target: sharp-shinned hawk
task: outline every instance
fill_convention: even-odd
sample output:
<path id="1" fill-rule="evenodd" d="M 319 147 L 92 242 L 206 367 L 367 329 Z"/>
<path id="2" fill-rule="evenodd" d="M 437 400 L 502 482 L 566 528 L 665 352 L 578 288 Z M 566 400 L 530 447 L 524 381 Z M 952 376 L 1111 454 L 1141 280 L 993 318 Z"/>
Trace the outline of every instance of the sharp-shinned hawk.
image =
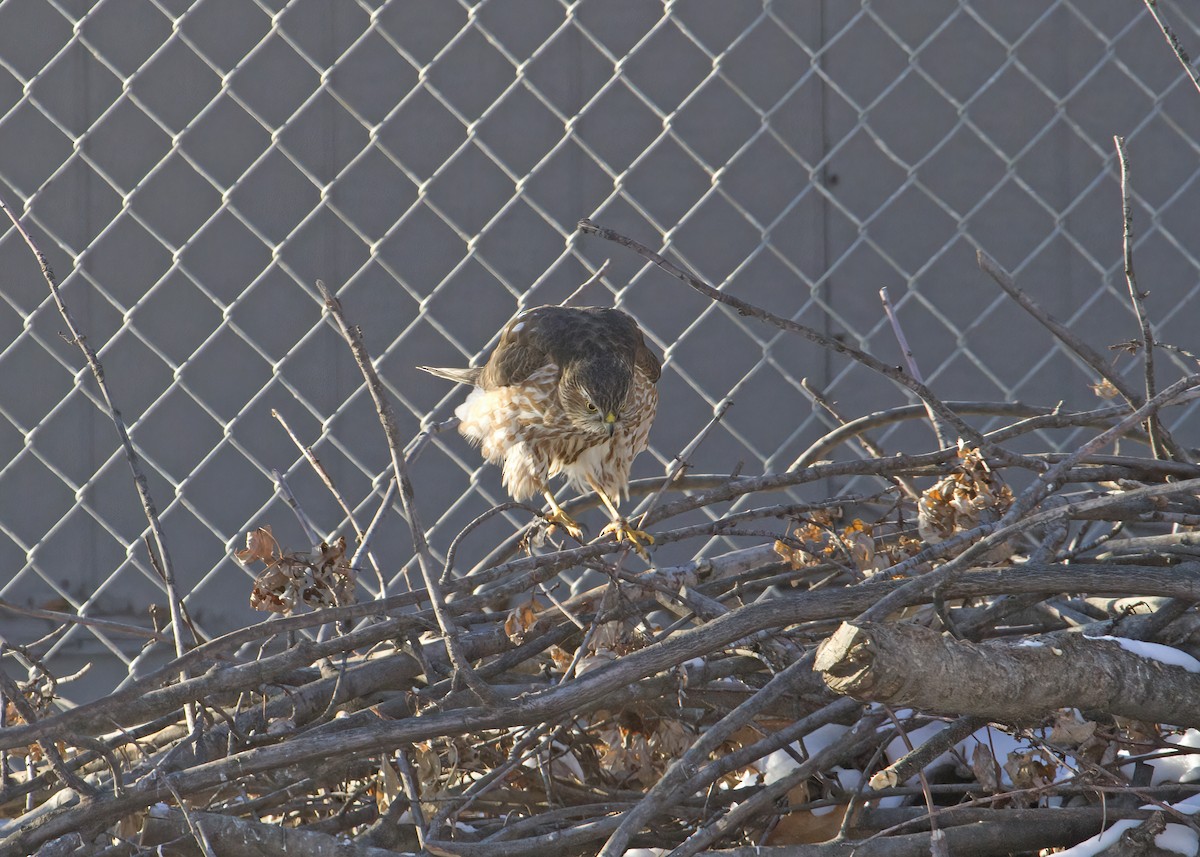
<path id="1" fill-rule="evenodd" d="M 656 385 L 661 373 L 660 361 L 646 345 L 641 330 L 631 316 L 612 308 L 542 306 L 522 311 L 501 330 L 500 341 L 483 367 L 463 369 L 420 367 L 434 375 L 476 387 L 456 410 L 462 435 L 480 446 L 485 459 L 503 467 L 503 485 L 518 502 L 542 492 L 552 508 L 550 519 L 578 538 L 583 532 L 562 509 L 546 486 L 549 478 L 561 475 L 579 491 L 595 490 L 612 515 L 612 523 L 604 529 L 632 542 L 640 553 L 650 537 L 626 524 L 615 505 L 627 491 L 632 460 L 645 449 L 658 398 Z"/>

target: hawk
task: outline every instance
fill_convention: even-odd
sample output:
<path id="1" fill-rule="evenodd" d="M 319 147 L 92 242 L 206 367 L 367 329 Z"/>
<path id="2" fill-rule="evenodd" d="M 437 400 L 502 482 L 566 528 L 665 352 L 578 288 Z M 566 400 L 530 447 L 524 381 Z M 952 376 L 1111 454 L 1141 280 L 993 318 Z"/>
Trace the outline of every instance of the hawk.
<path id="1" fill-rule="evenodd" d="M 583 531 L 563 510 L 547 487 L 548 479 L 561 474 L 578 491 L 594 490 L 612 515 L 612 522 L 603 531 L 630 541 L 640 554 L 652 537 L 627 525 L 616 505 L 627 490 L 632 460 L 645 449 L 657 406 L 661 362 L 647 346 L 638 324 L 628 314 L 612 308 L 541 306 L 521 312 L 502 328 L 499 342 L 483 367 L 461 369 L 418 367 L 437 376 L 475 387 L 456 411 L 461 435 L 480 447 L 485 459 L 503 467 L 503 485 L 518 502 L 541 492 L 551 507 L 548 519 L 579 539 Z"/>

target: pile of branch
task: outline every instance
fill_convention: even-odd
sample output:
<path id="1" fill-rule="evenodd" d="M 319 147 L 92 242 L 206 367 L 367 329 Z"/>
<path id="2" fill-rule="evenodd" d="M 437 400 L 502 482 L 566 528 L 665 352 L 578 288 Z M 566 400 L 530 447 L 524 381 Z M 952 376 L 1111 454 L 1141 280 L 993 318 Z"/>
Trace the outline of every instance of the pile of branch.
<path id="1" fill-rule="evenodd" d="M 358 362 L 381 419 L 395 477 L 380 512 L 399 495 L 421 577 L 403 594 L 356 603 L 356 576 L 374 528 L 357 528 L 353 557 L 344 538 L 289 554 L 263 528 L 250 534 L 240 561 L 264 568 L 246 597 L 274 618 L 192 646 L 170 556 L 137 454 L 108 390 L 100 359 L 70 315 L 47 259 L 3 199 L 0 205 L 31 249 L 116 426 L 148 523 L 147 549 L 164 582 L 176 659 L 100 700 L 66 709 L 35 645 L 2 651 L 0 696 L 0 855 L 459 855 L 471 857 L 712 853 L 783 857 L 1016 854 L 1076 843 L 1108 828 L 1112 854 L 1150 854 L 1200 833 L 1194 753 L 1200 746 L 1200 615 L 1200 467 L 1159 416 L 1198 395 L 1198 374 L 1157 389 L 1156 342 L 1134 277 L 1127 155 L 1118 137 L 1125 219 L 1125 271 L 1140 336 L 1119 346 L 1144 362 L 1144 383 L 1135 389 L 1099 353 L 1042 310 L 982 251 L 980 267 L 1088 369 L 1111 405 L 1082 413 L 1009 403 L 943 402 L 926 387 L 893 316 L 908 366 L 902 370 L 815 330 L 719 291 L 629 238 L 585 220 L 580 231 L 623 244 L 712 300 L 860 362 L 921 402 L 844 421 L 817 390 L 809 394 L 839 425 L 782 473 L 731 477 L 685 475 L 688 448 L 666 479 L 631 485 L 657 546 L 693 541 L 726 547 L 682 565 L 660 566 L 609 540 L 564 545 L 537 523 L 470 570 L 455 564 L 458 543 L 485 520 L 520 504 L 497 507 L 466 528 L 435 564 L 407 468 L 432 433 L 405 448 L 360 332 L 322 285 L 325 307 Z M 870 441 L 869 431 L 904 420 L 927 420 L 937 441 L 929 451 L 891 454 Z M 1085 430 L 1091 438 L 1072 452 L 1016 453 L 1010 443 L 1062 429 Z M 874 490 L 804 503 L 783 499 L 852 480 Z M 1200 79 L 1150 0 L 1145 1 L 1198 90 Z M 47 618 L 127 630 L 116 623 L 40 611 Z M 603 582 L 583 592 L 562 586 L 590 570 Z M 971 416 L 1008 423 L 981 433 Z"/>

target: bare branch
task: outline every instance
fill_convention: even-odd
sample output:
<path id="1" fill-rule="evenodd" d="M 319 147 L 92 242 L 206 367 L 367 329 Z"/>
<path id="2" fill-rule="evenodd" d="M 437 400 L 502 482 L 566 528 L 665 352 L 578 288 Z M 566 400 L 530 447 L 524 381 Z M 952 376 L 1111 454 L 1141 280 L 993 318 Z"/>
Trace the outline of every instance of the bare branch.
<path id="1" fill-rule="evenodd" d="M 1189 55 L 1176 35 L 1159 13 L 1156 0 L 1143 0 L 1149 12 L 1160 29 L 1184 70 L 1196 89 L 1200 93 L 1200 75 L 1194 67 Z"/>
<path id="2" fill-rule="evenodd" d="M 349 346 L 364 377 L 380 418 L 391 455 L 393 468 L 411 533 L 417 560 L 430 602 L 444 637 L 447 650 L 456 669 L 484 702 L 497 702 L 495 694 L 477 675 L 471 665 L 462 655 L 458 642 L 460 630 L 445 609 L 445 602 L 438 579 L 433 570 L 434 565 L 424 531 L 416 509 L 414 490 L 408 473 L 403 444 L 399 435 L 393 410 L 382 383 L 377 374 L 366 350 L 361 331 L 348 323 L 338 299 L 318 279 L 317 286 L 324 299 L 326 308 Z"/>
<path id="3" fill-rule="evenodd" d="M 924 378 L 918 367 L 914 356 L 899 321 L 898 316 L 890 300 L 887 288 L 883 287 L 879 292 L 880 298 L 886 314 L 900 348 L 910 375 L 920 383 L 924 383 Z M 941 425 L 932 409 L 926 403 L 926 410 L 939 447 L 944 447 L 949 444 L 943 434 Z"/>
<path id="4" fill-rule="evenodd" d="M 1145 399 L 1152 399 L 1156 393 L 1156 382 L 1154 372 L 1154 335 L 1143 304 L 1144 295 L 1139 290 L 1133 265 L 1133 254 L 1132 209 L 1129 162 L 1124 139 L 1118 135 L 1113 137 L 1119 161 L 1123 217 L 1123 251 L 1124 268 L 1132 306 L 1139 325 L 1141 335 L 1145 382 Z M 1157 414 L 1151 414 L 1146 423 L 1151 442 L 1152 449 L 1158 458 L 1168 457 L 1162 439 L 1162 428 Z"/>

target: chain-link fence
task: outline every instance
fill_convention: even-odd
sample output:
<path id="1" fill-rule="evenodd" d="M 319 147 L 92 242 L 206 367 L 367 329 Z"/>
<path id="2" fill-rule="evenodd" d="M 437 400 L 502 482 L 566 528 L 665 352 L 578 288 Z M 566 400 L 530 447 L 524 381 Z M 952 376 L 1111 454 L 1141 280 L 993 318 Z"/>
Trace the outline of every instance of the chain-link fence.
<path id="1" fill-rule="evenodd" d="M 261 618 L 248 607 L 248 574 L 229 558 L 249 528 L 269 523 L 285 545 L 306 547 L 271 473 L 279 470 L 310 518 L 327 532 L 348 531 L 345 515 L 272 413 L 317 453 L 358 518 L 370 519 L 386 487 L 387 455 L 372 407 L 343 343 L 323 319 L 313 280 L 330 282 L 363 330 L 397 403 L 405 436 L 449 414 L 463 393 L 416 371 L 416 364 L 467 365 L 518 307 L 564 301 L 611 256 L 605 275 L 575 302 L 619 305 L 635 315 L 666 359 L 659 420 L 634 475 L 658 474 L 727 396 L 735 403 L 691 461 L 699 472 L 782 471 L 831 424 L 799 388 L 806 376 L 850 417 L 905 401 L 901 392 L 855 365 L 709 303 L 629 253 L 574 232 L 585 216 L 652 244 L 716 286 L 901 362 L 876 292 L 887 286 L 927 381 L 945 399 L 1088 404 L 1092 378 L 976 270 L 975 248 L 988 250 L 1047 308 L 1100 347 L 1136 336 L 1121 267 L 1121 212 L 1111 136 L 1126 135 L 1134 165 L 1138 271 L 1160 339 L 1195 348 L 1200 100 L 1142 4 L 1126 0 L 1071 2 L 819 2 L 544 0 L 381 2 L 177 0 L 6 0 L 0 3 L 0 189 L 48 251 L 68 302 L 98 352 L 149 476 L 196 633 L 211 636 Z M 0 596 L 10 604 L 144 624 L 166 597 L 141 540 L 146 526 L 114 433 L 25 245 L 11 228 L 0 238 Z M 498 475 L 456 436 L 439 436 L 413 466 L 419 504 L 436 552 L 482 510 L 504 498 Z M 92 696 L 138 665 L 143 639 L 72 623 L 48 647 L 58 675 L 96 658 L 108 663 L 66 695 Z M 402 587 L 408 533 L 394 514 L 373 543 L 387 587 Z M 3 611 L 0 637 L 24 644 L 58 628 L 56 621 Z M 1190 4 L 1159 4 L 1185 43 L 1200 49 L 1200 14 Z M 496 519 L 473 536 L 483 546 L 510 534 L 520 519 Z M 879 442 L 896 449 L 912 426 L 879 432 Z"/>

